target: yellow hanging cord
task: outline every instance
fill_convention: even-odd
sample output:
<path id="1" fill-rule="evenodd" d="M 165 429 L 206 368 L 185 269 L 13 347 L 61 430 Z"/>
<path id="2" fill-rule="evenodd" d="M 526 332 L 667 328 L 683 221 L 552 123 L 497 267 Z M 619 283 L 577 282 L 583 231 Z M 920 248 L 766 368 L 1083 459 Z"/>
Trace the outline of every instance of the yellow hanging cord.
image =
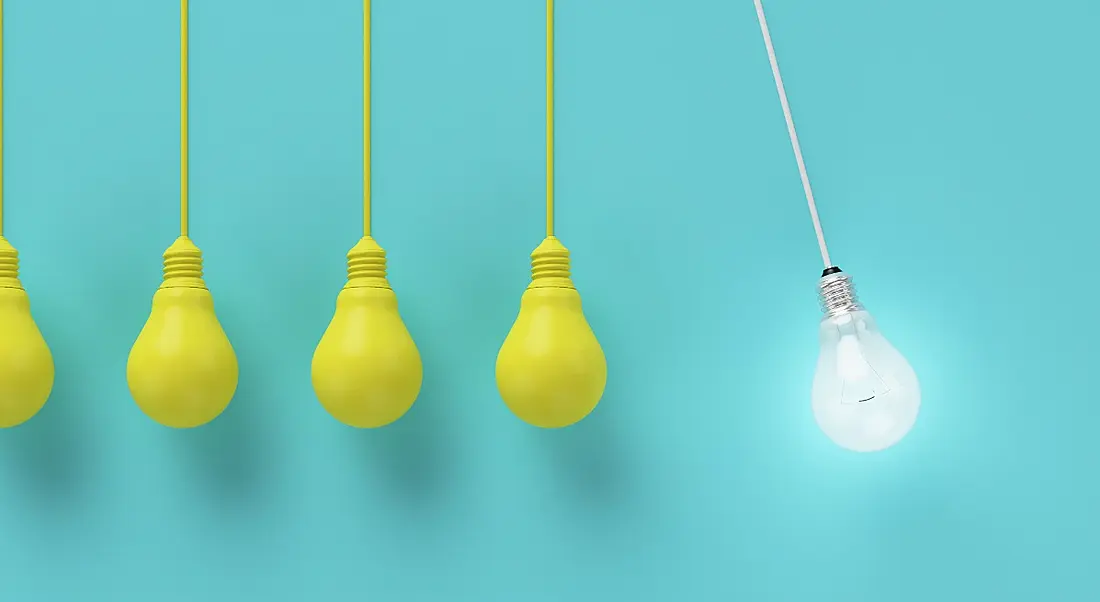
<path id="1" fill-rule="evenodd" d="M 554 46 L 554 0 L 546 0 L 546 7 L 546 229 L 547 237 L 553 236 L 554 226 L 554 125 L 553 121 L 554 111 L 553 105 L 554 97 L 554 62 L 553 58 Z"/>
<path id="2" fill-rule="evenodd" d="M 181 194 L 180 198 L 181 226 L 181 236 L 188 237 L 188 183 L 189 177 L 188 156 L 189 152 L 188 141 L 188 104 L 189 99 L 188 86 L 188 18 L 189 14 L 188 0 L 181 0 L 181 68 L 180 72 L 181 92 L 181 150 L 180 154 L 181 166 Z"/>
<path id="3" fill-rule="evenodd" d="M 363 0 L 363 7 L 363 222 L 364 236 L 368 238 L 371 234 L 371 0 Z"/>
<path id="4" fill-rule="evenodd" d="M 3 237 L 3 0 L 0 0 L 0 237 Z"/>

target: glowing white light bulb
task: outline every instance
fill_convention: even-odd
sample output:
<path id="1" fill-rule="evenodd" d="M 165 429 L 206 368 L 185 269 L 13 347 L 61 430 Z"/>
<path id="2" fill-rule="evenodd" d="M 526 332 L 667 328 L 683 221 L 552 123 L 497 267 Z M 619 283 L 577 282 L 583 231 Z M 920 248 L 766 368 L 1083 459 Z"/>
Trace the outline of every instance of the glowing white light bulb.
<path id="1" fill-rule="evenodd" d="M 837 268 L 829 268 L 820 280 L 819 287 L 824 315 L 820 325 L 820 354 L 813 385 L 812 402 L 815 419 L 827 436 L 840 446 L 854 451 L 865 452 L 885 449 L 900 441 L 913 427 L 920 409 L 920 387 L 915 373 L 906 360 L 879 331 L 872 316 L 860 305 L 849 277 Z"/>
<path id="2" fill-rule="evenodd" d="M 872 317 L 858 302 L 849 278 L 831 263 L 809 178 L 761 0 L 754 0 L 758 19 L 821 254 L 825 267 L 819 286 L 825 316 L 820 325 L 820 355 L 813 385 L 812 404 L 817 423 L 834 442 L 845 448 L 861 452 L 882 450 L 895 444 L 907 434 L 914 424 L 920 407 L 920 389 L 915 373 L 904 358 L 879 332 Z"/>

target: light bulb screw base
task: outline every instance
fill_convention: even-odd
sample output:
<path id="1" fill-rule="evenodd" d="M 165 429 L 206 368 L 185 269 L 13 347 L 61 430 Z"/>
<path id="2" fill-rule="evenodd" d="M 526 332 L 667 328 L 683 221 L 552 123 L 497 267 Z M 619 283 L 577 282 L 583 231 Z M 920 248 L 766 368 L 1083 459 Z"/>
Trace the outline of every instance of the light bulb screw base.
<path id="1" fill-rule="evenodd" d="M 0 288 L 8 288 L 23 289 L 22 285 L 19 279 L 19 266 L 18 251 L 2 236 L 0 236 Z"/>
<path id="2" fill-rule="evenodd" d="M 532 281 L 528 288 L 561 288 L 576 289 L 571 279 L 571 267 L 570 252 L 556 237 L 551 235 L 545 238 L 531 254 L 532 273 Z"/>
<path id="3" fill-rule="evenodd" d="M 160 288 L 206 288 L 203 273 L 203 259 L 201 250 L 186 236 L 179 236 L 163 254 L 163 281 Z"/>
<path id="4" fill-rule="evenodd" d="M 347 273 L 348 281 L 344 288 L 391 288 L 387 278 L 387 262 L 385 250 L 370 236 L 365 236 L 347 253 Z"/>
<path id="5" fill-rule="evenodd" d="M 824 270 L 818 284 L 819 299 L 823 313 L 828 317 L 833 317 L 842 314 L 865 309 L 860 303 L 851 278 L 838 267 L 832 266 Z"/>

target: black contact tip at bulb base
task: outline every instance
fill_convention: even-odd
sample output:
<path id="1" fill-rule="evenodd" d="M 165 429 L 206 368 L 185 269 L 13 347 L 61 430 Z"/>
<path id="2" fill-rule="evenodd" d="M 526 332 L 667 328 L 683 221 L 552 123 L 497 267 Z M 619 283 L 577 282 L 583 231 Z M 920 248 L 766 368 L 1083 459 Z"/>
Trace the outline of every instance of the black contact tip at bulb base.
<path id="1" fill-rule="evenodd" d="M 841 273 L 843 271 L 839 267 L 835 266 L 831 266 L 822 271 L 822 278 L 833 274 Z"/>

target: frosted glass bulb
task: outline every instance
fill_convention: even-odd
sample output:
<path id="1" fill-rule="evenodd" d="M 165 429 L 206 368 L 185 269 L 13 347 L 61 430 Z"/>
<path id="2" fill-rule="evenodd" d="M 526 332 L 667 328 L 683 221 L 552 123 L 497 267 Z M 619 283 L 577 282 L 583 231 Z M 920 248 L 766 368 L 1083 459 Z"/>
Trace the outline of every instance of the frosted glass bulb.
<path id="1" fill-rule="evenodd" d="M 915 373 L 906 360 L 879 331 L 873 318 L 859 303 L 849 277 L 835 268 L 830 268 L 818 283 L 825 316 L 819 327 L 820 353 L 813 384 L 812 403 L 815 419 L 827 436 L 842 447 L 859 452 L 878 451 L 894 445 L 908 433 L 915 423 L 920 407 L 920 387 Z"/>

